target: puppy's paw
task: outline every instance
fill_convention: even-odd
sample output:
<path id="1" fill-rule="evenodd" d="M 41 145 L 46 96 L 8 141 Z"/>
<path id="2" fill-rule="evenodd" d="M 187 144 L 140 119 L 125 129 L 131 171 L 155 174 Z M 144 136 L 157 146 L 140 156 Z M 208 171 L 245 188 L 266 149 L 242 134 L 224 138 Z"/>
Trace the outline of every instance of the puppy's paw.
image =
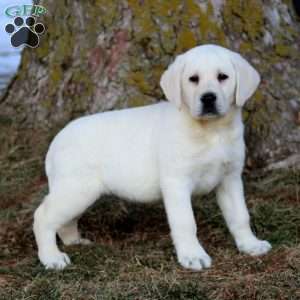
<path id="1" fill-rule="evenodd" d="M 257 256 L 262 255 L 268 252 L 272 247 L 270 243 L 266 241 L 257 239 L 251 239 L 251 240 L 238 244 L 238 247 L 239 251 L 250 255 L 253 256 Z"/>
<path id="2" fill-rule="evenodd" d="M 205 268 L 209 268 L 211 265 L 211 258 L 207 255 L 198 255 L 194 256 L 184 256 L 178 257 L 178 260 L 181 265 L 185 268 L 190 269 L 196 271 L 200 271 Z"/>
<path id="3" fill-rule="evenodd" d="M 209 268 L 211 265 L 212 261 L 209 255 L 200 247 L 196 247 L 196 248 L 185 249 L 185 251 L 181 251 L 178 255 L 178 262 L 185 268 L 190 269 L 195 271 L 199 271 L 205 268 Z"/>
<path id="4" fill-rule="evenodd" d="M 59 251 L 58 251 L 54 253 L 49 253 L 42 255 L 39 254 L 39 256 L 40 260 L 47 270 L 48 269 L 52 269 L 61 270 L 71 263 L 70 259 L 67 254 Z"/>

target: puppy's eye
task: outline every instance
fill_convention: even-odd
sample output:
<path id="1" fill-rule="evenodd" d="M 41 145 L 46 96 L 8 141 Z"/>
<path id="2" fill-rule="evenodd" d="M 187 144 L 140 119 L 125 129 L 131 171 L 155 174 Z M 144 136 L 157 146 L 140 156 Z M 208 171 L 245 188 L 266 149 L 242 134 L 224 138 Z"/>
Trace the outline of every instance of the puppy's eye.
<path id="1" fill-rule="evenodd" d="M 198 75 L 194 75 L 190 77 L 189 76 L 189 81 L 195 83 L 196 85 L 199 81 L 199 76 Z"/>
<path id="2" fill-rule="evenodd" d="M 219 73 L 217 79 L 218 77 L 218 81 L 221 82 L 222 82 L 229 78 L 229 76 L 223 73 Z"/>

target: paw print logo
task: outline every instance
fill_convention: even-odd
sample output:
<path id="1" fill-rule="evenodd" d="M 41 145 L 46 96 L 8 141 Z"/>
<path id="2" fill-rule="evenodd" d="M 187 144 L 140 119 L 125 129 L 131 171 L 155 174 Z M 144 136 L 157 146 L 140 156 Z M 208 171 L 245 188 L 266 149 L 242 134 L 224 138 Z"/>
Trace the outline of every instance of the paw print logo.
<path id="1" fill-rule="evenodd" d="M 36 48 L 39 44 L 39 35 L 43 34 L 45 30 L 44 24 L 40 23 L 36 23 L 36 21 L 34 17 L 30 16 L 30 17 L 26 18 L 25 23 L 23 18 L 21 17 L 16 17 L 14 20 L 14 24 L 7 24 L 5 28 L 6 32 L 11 35 L 11 43 L 13 47 L 18 47 L 24 45 L 28 46 L 32 48 Z"/>

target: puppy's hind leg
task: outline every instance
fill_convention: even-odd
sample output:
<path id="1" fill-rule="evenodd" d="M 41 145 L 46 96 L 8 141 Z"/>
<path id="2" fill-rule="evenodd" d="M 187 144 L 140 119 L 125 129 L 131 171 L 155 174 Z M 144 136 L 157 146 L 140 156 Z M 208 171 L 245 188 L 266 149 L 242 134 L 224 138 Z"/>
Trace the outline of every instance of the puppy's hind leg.
<path id="1" fill-rule="evenodd" d="M 62 269 L 71 262 L 70 261 L 69 257 L 58 249 L 56 242 L 56 233 L 64 226 L 80 215 L 91 205 L 97 200 L 101 193 L 101 184 L 90 179 L 88 183 L 81 179 L 73 178 L 70 180 L 62 180 L 57 184 L 51 187 L 50 194 L 46 196 L 42 204 L 39 206 L 34 215 L 34 223 L 33 228 L 38 248 L 38 255 L 40 260 L 47 269 Z M 66 236 L 70 237 L 78 234 L 77 228 L 71 225 L 69 228 L 71 233 Z"/>
<path id="2" fill-rule="evenodd" d="M 78 218 L 76 218 L 66 224 L 59 229 L 57 233 L 61 240 L 63 241 L 64 245 L 74 245 L 78 244 L 87 245 L 92 243 L 89 239 L 82 238 L 80 233 L 78 229 Z"/>

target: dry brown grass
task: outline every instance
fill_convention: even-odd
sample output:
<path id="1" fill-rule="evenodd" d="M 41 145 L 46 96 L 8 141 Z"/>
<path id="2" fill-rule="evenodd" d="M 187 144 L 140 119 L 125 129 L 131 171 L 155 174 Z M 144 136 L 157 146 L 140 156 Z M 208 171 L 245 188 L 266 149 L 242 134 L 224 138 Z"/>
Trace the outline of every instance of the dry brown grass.
<path id="1" fill-rule="evenodd" d="M 16 129 L 10 124 L 0 124 L 0 299 L 160 299 L 244 299 L 261 299 L 265 300 L 290 299 L 300 299 L 300 203 L 299 196 L 300 172 L 293 170 L 270 173 L 246 179 L 246 191 L 254 228 L 258 235 L 271 241 L 273 249 L 267 256 L 254 258 L 237 253 L 212 195 L 194 201 L 200 239 L 213 259 L 213 265 L 211 269 L 198 273 L 184 270 L 177 265 L 162 204 L 145 205 L 136 205 L 104 199 L 98 203 L 82 218 L 80 226 L 85 235 L 93 240 L 94 244 L 90 246 L 73 246 L 64 249 L 70 254 L 73 264 L 62 272 L 45 271 L 37 260 L 36 249 L 31 228 L 33 211 L 47 190 L 46 182 L 43 172 L 43 158 L 49 138 L 39 132 Z"/>

